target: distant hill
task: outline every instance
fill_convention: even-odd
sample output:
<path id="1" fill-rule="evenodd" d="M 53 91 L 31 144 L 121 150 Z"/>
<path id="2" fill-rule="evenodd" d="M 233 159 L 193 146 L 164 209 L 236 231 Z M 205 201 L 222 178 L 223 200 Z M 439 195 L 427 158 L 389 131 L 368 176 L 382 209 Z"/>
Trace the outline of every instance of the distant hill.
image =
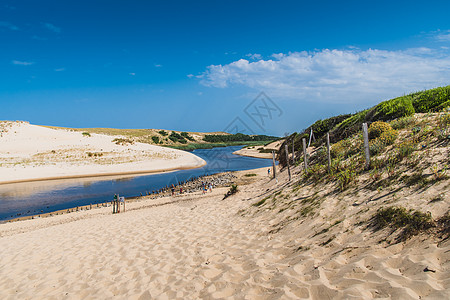
<path id="1" fill-rule="evenodd" d="M 185 150 L 192 150 L 196 149 L 235 145 L 259 145 L 268 143 L 277 139 L 278 137 L 262 135 L 247 135 L 239 133 L 235 134 L 231 134 L 224 132 L 212 132 L 208 133 L 200 132 L 185 132 L 172 130 L 154 129 L 126 129 L 104 128 L 70 128 L 50 126 L 45 126 L 51 128 L 56 129 L 78 131 L 88 134 L 94 133 L 115 136 L 119 136 L 127 140 L 119 140 L 119 142 L 138 142 L 170 147 Z"/>

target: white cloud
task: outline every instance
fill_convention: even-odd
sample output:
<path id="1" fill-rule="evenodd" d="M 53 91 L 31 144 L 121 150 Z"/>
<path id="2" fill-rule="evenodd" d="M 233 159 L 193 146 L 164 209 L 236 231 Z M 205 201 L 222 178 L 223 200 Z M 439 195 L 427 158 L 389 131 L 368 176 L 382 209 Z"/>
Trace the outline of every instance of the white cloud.
<path id="1" fill-rule="evenodd" d="M 442 42 L 450 41 L 450 30 L 446 30 L 448 31 L 438 31 L 435 36 L 435 39 Z"/>
<path id="2" fill-rule="evenodd" d="M 32 65 L 35 63 L 33 62 L 29 62 L 23 61 L 13 60 L 11 63 L 15 65 L 19 65 L 26 66 Z"/>
<path id="3" fill-rule="evenodd" d="M 56 33 L 60 33 L 61 32 L 61 28 L 58 27 L 50 23 L 42 23 L 43 26 L 47 29 Z"/>
<path id="4" fill-rule="evenodd" d="M 8 22 L 0 21 L 0 28 L 3 27 L 3 28 L 7 28 L 7 29 L 16 31 L 20 29 L 19 28 L 13 24 L 12 24 Z"/>
<path id="5" fill-rule="evenodd" d="M 368 99 L 372 101 L 426 88 L 450 84 L 450 59 L 449 52 L 443 49 L 437 50 L 423 47 L 399 51 L 392 51 L 372 49 L 366 50 L 353 49 L 347 50 L 330 50 L 326 49 L 314 52 L 298 52 L 273 54 L 272 59 L 262 60 L 251 62 L 245 59 L 241 59 L 226 65 L 210 65 L 201 76 L 202 85 L 223 88 L 234 86 L 244 86 L 266 92 L 273 96 L 286 98 L 329 102 L 348 103 Z"/>
<path id="6" fill-rule="evenodd" d="M 189 78 L 193 78 L 195 76 L 192 74 L 188 74 L 187 77 Z"/>
<path id="7" fill-rule="evenodd" d="M 158 68 L 163 66 L 160 64 L 155 64 L 154 66 Z"/>
<path id="8" fill-rule="evenodd" d="M 53 70 L 56 72 L 60 72 L 65 71 L 65 68 L 58 68 Z"/>
<path id="9" fill-rule="evenodd" d="M 253 60 L 261 60 L 262 58 L 261 54 L 256 54 L 258 53 L 252 54 L 250 53 L 246 55 L 248 57 Z"/>
<path id="10" fill-rule="evenodd" d="M 129 75 L 134 76 L 137 74 L 133 72 L 131 73 L 129 73 Z"/>

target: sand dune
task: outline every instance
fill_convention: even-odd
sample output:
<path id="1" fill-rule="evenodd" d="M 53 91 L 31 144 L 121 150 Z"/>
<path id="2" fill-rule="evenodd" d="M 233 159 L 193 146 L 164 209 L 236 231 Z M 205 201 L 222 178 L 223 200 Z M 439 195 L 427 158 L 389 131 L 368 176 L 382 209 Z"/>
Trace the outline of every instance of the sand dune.
<path id="1" fill-rule="evenodd" d="M 21 122 L 0 122 L 1 132 L 0 140 L 1 144 L 0 151 L 0 183 L 81 177 L 87 177 L 126 174 L 138 174 L 200 167 L 205 164 L 204 160 L 190 153 L 173 149 L 140 143 L 131 144 L 127 143 L 117 144 L 114 140 L 119 136 L 110 136 L 98 134 L 84 135 L 80 132 L 76 132 L 65 130 L 57 130 Z"/>
<path id="2" fill-rule="evenodd" d="M 268 207 L 261 210 L 253 206 L 254 202 L 287 185 L 285 173 L 281 173 L 278 184 L 266 177 L 265 169 L 250 172 L 259 174 L 253 183 L 241 186 L 238 194 L 222 200 L 227 188 L 219 188 L 205 195 L 200 193 L 129 203 L 125 213 L 112 215 L 109 207 L 33 220 L 2 224 L 0 228 L 0 298 L 5 299 L 93 299 L 114 297 L 121 299 L 344 299 L 381 298 L 404 299 L 448 299 L 450 295 L 450 241 L 439 241 L 431 237 L 419 236 L 405 243 L 384 244 L 378 242 L 382 233 L 374 234 L 355 225 L 359 214 L 352 216 L 351 205 L 344 214 L 349 218 L 332 228 L 329 233 L 338 235 L 330 244 L 321 245 L 328 238 L 316 233 L 331 220 L 321 214 L 318 218 L 292 220 L 279 230 L 284 217 Z M 245 172 L 240 172 L 240 178 L 245 179 Z"/>

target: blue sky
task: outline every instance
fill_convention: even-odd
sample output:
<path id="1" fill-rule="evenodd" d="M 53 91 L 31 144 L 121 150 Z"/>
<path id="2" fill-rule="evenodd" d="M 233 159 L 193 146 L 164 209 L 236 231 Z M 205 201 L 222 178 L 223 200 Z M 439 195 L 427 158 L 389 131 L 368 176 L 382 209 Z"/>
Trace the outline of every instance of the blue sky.
<path id="1" fill-rule="evenodd" d="M 192 131 L 223 131 L 237 116 L 256 133 L 283 135 L 287 132 L 298 131 L 318 119 L 341 113 L 354 112 L 390 98 L 414 91 L 450 84 L 450 1 L 171 1 L 82 1 L 0 1 L 0 120 L 26 120 L 36 124 L 77 127 L 158 128 Z M 281 110 L 260 128 L 243 111 L 263 91 Z"/>

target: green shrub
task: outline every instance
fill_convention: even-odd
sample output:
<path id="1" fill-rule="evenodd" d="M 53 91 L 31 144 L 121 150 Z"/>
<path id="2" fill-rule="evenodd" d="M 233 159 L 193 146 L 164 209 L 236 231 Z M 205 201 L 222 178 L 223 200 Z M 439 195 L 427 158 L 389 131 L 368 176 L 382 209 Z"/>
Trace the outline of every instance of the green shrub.
<path id="1" fill-rule="evenodd" d="M 166 132 L 167 131 L 161 130 L 157 132 L 163 136 L 167 136 L 169 134 Z"/>
<path id="2" fill-rule="evenodd" d="M 395 120 L 394 119 L 391 123 L 392 128 L 395 130 L 403 129 L 414 124 L 415 120 L 413 116 L 407 116 L 405 117 L 399 118 Z"/>
<path id="3" fill-rule="evenodd" d="M 414 152 L 416 145 L 414 142 L 410 141 L 406 141 L 398 145 L 397 150 L 397 158 L 400 162 L 403 158 L 408 157 Z"/>
<path id="4" fill-rule="evenodd" d="M 392 131 L 392 129 L 391 125 L 385 122 L 381 121 L 375 121 L 369 126 L 368 130 L 369 140 L 375 139 L 381 136 L 384 132 L 391 131 Z"/>
<path id="5" fill-rule="evenodd" d="M 381 102 L 381 103 L 376 106 L 368 114 L 368 119 L 374 121 L 382 121 L 391 120 L 412 115 L 416 112 L 412 104 L 412 96 L 404 96 Z"/>
<path id="6" fill-rule="evenodd" d="M 397 137 L 397 131 L 391 129 L 387 131 L 382 133 L 380 137 L 376 139 L 378 140 L 386 146 L 388 145 L 392 145 L 395 141 Z"/>
<path id="7" fill-rule="evenodd" d="M 111 141 L 117 144 L 117 145 L 121 145 L 134 144 L 134 141 L 130 139 L 122 138 L 116 138 Z"/>
<path id="8" fill-rule="evenodd" d="M 347 158 L 359 152 L 360 150 L 360 145 L 356 145 L 349 139 L 344 139 L 332 145 L 330 151 L 331 156 L 334 158 L 340 157 Z"/>
<path id="9" fill-rule="evenodd" d="M 181 136 L 191 141 L 195 141 L 195 139 L 186 132 L 181 132 Z"/>
<path id="10" fill-rule="evenodd" d="M 444 86 L 446 87 L 441 87 L 420 92 L 412 95 L 413 99 L 412 103 L 417 113 L 425 113 L 442 110 L 443 108 L 448 107 L 450 99 L 450 86 Z"/>
<path id="11" fill-rule="evenodd" d="M 91 137 L 91 134 L 88 132 L 82 132 L 82 135 L 87 137 Z"/>
<path id="12" fill-rule="evenodd" d="M 153 141 L 155 144 L 159 144 L 160 142 L 159 137 L 157 136 L 153 136 L 151 137 Z"/>
<path id="13" fill-rule="evenodd" d="M 337 178 L 340 190 L 343 191 L 349 187 L 356 179 L 356 172 L 352 169 L 354 168 L 348 168 L 342 171 L 341 171 L 337 174 Z"/>
<path id="14" fill-rule="evenodd" d="M 385 146 L 382 141 L 378 140 L 380 139 L 376 139 L 374 140 L 369 142 L 369 150 L 371 155 L 376 155 L 380 153 L 384 150 Z"/>
<path id="15" fill-rule="evenodd" d="M 417 234 L 422 231 L 426 230 L 434 226 L 431 214 L 426 214 L 419 211 L 407 210 L 402 207 L 389 207 L 387 208 L 382 208 L 378 210 L 372 219 L 372 224 L 376 229 L 380 229 L 388 227 L 395 229 L 403 228 L 400 238 L 401 240 L 405 240 L 411 236 Z"/>

